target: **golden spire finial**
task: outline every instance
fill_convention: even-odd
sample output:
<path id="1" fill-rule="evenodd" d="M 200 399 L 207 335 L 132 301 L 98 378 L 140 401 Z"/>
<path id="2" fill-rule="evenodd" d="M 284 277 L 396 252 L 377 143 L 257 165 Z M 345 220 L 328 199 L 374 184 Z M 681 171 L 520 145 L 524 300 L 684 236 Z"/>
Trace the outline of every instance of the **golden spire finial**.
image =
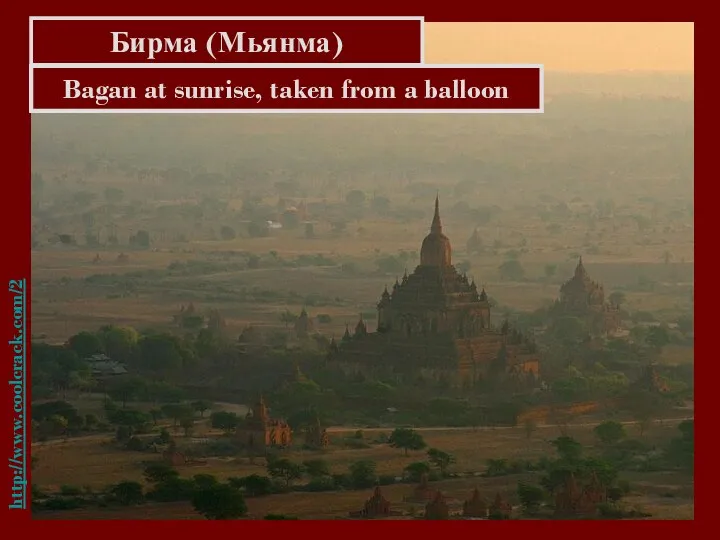
<path id="1" fill-rule="evenodd" d="M 442 225 L 439 212 L 439 190 L 436 196 L 434 215 L 431 226 L 431 233 L 439 234 L 442 233 Z"/>

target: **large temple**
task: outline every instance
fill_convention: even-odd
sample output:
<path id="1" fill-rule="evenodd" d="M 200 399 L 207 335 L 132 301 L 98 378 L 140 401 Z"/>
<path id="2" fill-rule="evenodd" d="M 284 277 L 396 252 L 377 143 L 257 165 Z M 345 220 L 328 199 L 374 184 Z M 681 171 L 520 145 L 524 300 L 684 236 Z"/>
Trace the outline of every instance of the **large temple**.
<path id="1" fill-rule="evenodd" d="M 452 264 L 452 250 L 450 241 L 443 231 L 437 197 L 430 232 L 423 240 L 419 263 L 413 273 L 396 281 L 391 291 L 385 289 L 378 304 L 378 322 L 376 332 L 368 332 L 367 325 L 361 318 L 352 335 L 348 328 L 340 345 L 332 343 L 330 360 L 337 363 L 344 371 L 396 377 L 422 377 L 445 381 L 454 386 L 471 386 L 500 374 L 538 375 L 539 363 L 534 344 L 506 323 L 497 329 L 491 322 L 491 306 L 485 290 L 478 291 L 475 283 L 459 273 Z"/>
<path id="2" fill-rule="evenodd" d="M 292 440 L 292 430 L 288 423 L 284 420 L 272 418 L 262 396 L 245 418 L 236 428 L 236 441 L 244 448 L 251 451 L 265 451 L 269 448 L 274 447 L 284 448 L 290 445 Z"/>
<path id="3" fill-rule="evenodd" d="M 592 280 L 589 276 L 580 257 L 573 276 L 561 286 L 559 298 L 553 307 L 552 313 L 555 317 L 562 316 L 576 317 L 584 321 L 587 326 L 588 332 L 592 335 L 612 335 L 620 328 L 620 310 L 618 306 L 606 301 L 603 285 Z"/>

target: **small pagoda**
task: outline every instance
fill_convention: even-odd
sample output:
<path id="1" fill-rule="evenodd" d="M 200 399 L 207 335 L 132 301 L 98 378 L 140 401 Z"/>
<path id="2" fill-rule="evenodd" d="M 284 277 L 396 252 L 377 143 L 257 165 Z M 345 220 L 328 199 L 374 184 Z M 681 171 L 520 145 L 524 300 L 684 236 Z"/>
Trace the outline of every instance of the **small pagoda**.
<path id="1" fill-rule="evenodd" d="M 475 518 L 488 518 L 488 503 L 481 495 L 476 486 L 473 492 L 471 498 L 465 501 L 463 505 L 463 516 Z"/>
<path id="2" fill-rule="evenodd" d="M 445 520 L 449 519 L 450 515 L 449 507 L 445 498 L 440 491 L 437 491 L 433 499 L 426 505 L 425 512 L 425 519 L 434 520 Z"/>
<path id="3" fill-rule="evenodd" d="M 404 498 L 404 502 L 417 502 L 426 503 L 433 500 L 437 496 L 437 491 L 429 486 L 429 478 L 427 473 L 423 473 L 420 478 L 420 482 L 414 489 L 411 495 Z"/>
<path id="4" fill-rule="evenodd" d="M 558 517 L 569 517 L 595 514 L 597 510 L 598 505 L 606 500 L 606 491 L 603 487 L 596 474 L 593 473 L 587 485 L 581 488 L 573 474 L 569 474 L 564 484 L 556 494 L 555 501 L 555 515 Z"/>
<path id="5" fill-rule="evenodd" d="M 512 512 L 512 505 L 498 492 L 493 502 L 490 506 L 488 516 L 494 519 L 510 519 Z"/>
<path id="6" fill-rule="evenodd" d="M 369 499 L 367 499 L 362 510 L 350 513 L 350 517 L 363 518 L 368 518 L 387 517 L 393 514 L 390 509 L 390 502 L 382 495 L 380 487 L 376 486 L 372 495 Z"/>

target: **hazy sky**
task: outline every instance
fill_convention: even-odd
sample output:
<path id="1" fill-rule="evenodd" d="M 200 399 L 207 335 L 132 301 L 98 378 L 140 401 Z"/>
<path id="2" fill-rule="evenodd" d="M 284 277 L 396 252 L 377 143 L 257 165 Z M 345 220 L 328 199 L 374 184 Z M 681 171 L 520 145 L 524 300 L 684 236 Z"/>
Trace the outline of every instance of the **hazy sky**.
<path id="1" fill-rule="evenodd" d="M 429 23 L 425 25 L 427 63 L 543 63 L 547 71 L 566 71 L 592 73 L 626 70 L 693 72 L 694 68 L 694 23 L 582 23 Z"/>

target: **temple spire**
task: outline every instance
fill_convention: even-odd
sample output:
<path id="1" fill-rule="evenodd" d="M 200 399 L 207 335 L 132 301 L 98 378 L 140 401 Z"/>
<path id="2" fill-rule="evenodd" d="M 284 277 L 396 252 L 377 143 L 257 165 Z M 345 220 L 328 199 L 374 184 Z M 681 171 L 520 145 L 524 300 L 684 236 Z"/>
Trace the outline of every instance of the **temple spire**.
<path id="1" fill-rule="evenodd" d="M 253 417 L 260 420 L 265 421 L 268 417 L 268 411 L 265 402 L 263 394 L 261 393 L 258 401 L 253 412 Z"/>
<path id="2" fill-rule="evenodd" d="M 578 264 L 575 271 L 575 275 L 580 277 L 584 277 L 586 273 L 583 263 L 582 258 L 580 255 L 579 259 Z"/>
<path id="3" fill-rule="evenodd" d="M 442 225 L 439 212 L 439 192 L 436 196 L 434 215 L 433 220 L 431 226 L 431 233 L 438 234 L 442 233 Z"/>

